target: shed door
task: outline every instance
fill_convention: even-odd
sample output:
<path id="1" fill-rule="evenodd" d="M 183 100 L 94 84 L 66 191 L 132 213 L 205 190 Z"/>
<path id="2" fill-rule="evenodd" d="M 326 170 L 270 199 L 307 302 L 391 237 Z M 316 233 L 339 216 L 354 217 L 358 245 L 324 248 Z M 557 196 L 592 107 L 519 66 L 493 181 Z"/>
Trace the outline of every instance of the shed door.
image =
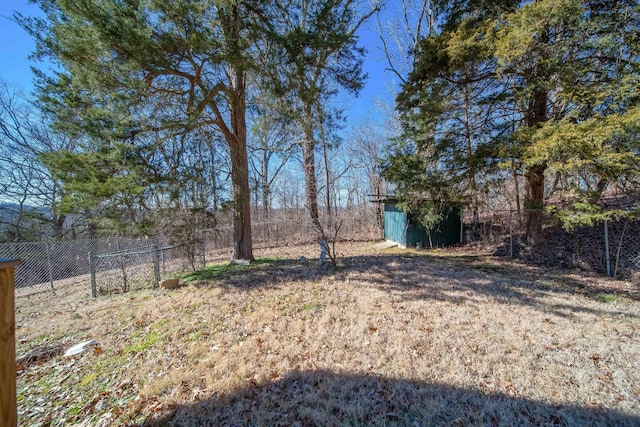
<path id="1" fill-rule="evenodd" d="M 402 245 L 406 245 L 407 215 L 404 211 L 400 210 L 395 204 L 384 204 L 384 239 L 396 242 Z"/>

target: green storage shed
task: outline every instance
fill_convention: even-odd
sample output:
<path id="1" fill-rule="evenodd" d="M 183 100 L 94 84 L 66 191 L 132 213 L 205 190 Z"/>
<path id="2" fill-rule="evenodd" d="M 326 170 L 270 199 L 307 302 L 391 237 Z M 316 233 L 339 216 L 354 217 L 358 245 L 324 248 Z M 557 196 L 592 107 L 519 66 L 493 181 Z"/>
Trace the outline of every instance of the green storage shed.
<path id="1" fill-rule="evenodd" d="M 384 204 L 384 214 L 383 218 L 384 236 L 386 240 L 395 242 L 402 247 L 421 247 L 429 248 L 431 243 L 434 248 L 452 245 L 461 242 L 461 219 L 459 207 L 451 207 L 447 209 L 448 212 L 443 220 L 433 229 L 427 230 L 414 219 L 412 214 L 406 212 L 400 209 L 395 199 L 385 199 L 379 201 Z"/>

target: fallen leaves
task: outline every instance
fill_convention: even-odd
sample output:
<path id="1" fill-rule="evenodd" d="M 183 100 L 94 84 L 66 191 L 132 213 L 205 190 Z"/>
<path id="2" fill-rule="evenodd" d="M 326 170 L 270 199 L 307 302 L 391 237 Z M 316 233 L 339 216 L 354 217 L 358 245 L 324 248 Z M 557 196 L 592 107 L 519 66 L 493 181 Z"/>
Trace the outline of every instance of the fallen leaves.
<path id="1" fill-rule="evenodd" d="M 96 407 L 100 402 L 104 402 L 103 398 L 109 395 L 111 393 L 108 391 L 104 391 L 97 395 L 81 408 L 80 414 L 85 416 L 93 413 Z M 101 409 L 102 405 L 97 409 Z"/>
<path id="2" fill-rule="evenodd" d="M 64 345 L 61 343 L 46 343 L 39 346 L 30 351 L 26 354 L 17 358 L 16 365 L 16 371 L 19 372 L 27 368 L 33 364 L 41 364 L 63 353 Z"/>

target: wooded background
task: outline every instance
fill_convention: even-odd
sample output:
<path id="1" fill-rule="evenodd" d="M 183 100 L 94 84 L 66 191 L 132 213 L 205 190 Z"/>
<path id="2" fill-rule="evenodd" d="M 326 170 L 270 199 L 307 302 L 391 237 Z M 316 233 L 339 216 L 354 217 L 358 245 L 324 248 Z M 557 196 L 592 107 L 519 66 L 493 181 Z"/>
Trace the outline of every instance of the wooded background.
<path id="1" fill-rule="evenodd" d="M 572 236 L 584 227 L 600 227 L 606 220 L 620 228 L 638 219 L 639 122 L 640 8 L 637 1 L 607 2 L 560 0 L 478 2 L 414 0 L 389 3 L 359 0 L 269 1 L 244 0 L 235 2 L 89 1 L 81 3 L 37 1 L 43 15 L 13 17 L 34 39 L 35 92 L 30 96 L 7 84 L 0 85 L 0 231 L 2 241 L 15 242 L 119 236 L 166 236 L 173 245 L 193 244 L 200 230 L 232 226 L 234 257 L 252 261 L 252 222 L 301 221 L 299 211 L 313 227 L 311 240 L 331 239 L 353 209 L 365 209 L 380 226 L 379 206 L 368 204 L 368 196 L 395 195 L 427 228 L 436 224 L 446 203 L 461 203 L 470 212 L 469 229 L 484 228 L 481 212 L 516 211 L 526 247 L 544 244 L 546 227 L 560 227 Z M 394 105 L 380 103 L 373 118 L 354 124 L 339 99 L 358 94 L 366 83 L 366 49 L 384 58 L 388 72 Z M 364 27 L 376 29 L 376 40 L 359 38 Z"/>

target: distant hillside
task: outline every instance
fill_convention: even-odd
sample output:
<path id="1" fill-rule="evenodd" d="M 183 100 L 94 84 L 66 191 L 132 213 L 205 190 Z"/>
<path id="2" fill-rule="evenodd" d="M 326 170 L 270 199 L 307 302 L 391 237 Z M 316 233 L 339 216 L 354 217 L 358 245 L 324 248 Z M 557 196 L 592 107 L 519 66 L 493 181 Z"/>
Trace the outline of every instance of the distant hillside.
<path id="1" fill-rule="evenodd" d="M 14 223 L 18 216 L 20 211 L 20 206 L 14 203 L 2 202 L 0 205 L 0 233 L 6 232 L 10 224 Z M 51 211 L 46 208 L 30 206 L 26 204 L 23 208 L 25 212 L 38 216 L 46 218 L 51 218 Z"/>

